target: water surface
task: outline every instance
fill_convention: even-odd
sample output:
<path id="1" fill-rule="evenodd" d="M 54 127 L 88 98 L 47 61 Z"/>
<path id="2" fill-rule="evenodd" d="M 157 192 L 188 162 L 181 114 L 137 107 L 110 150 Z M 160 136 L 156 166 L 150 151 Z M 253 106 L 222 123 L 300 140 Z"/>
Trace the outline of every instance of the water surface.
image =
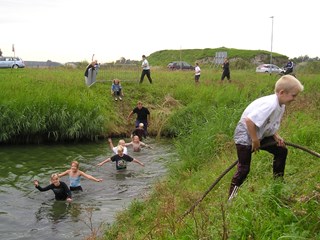
<path id="1" fill-rule="evenodd" d="M 117 172 L 114 163 L 107 163 L 100 167 L 95 165 L 113 154 L 105 141 L 92 144 L 62 145 L 50 145 L 4 146 L 0 147 L 0 233 L 1 239 L 61 239 L 83 239 L 91 233 L 90 225 L 96 229 L 102 224 L 109 224 L 113 222 L 117 211 L 124 209 L 134 199 L 141 199 L 158 179 L 166 173 L 166 164 L 175 160 L 174 149 L 170 143 L 149 139 L 145 141 L 154 149 L 144 149 L 138 153 L 134 153 L 129 147 L 128 154 L 144 163 L 145 168 L 135 163 L 129 163 L 126 171 Z M 80 161 L 80 170 L 97 178 L 102 178 L 104 182 L 98 183 L 82 178 L 81 182 L 84 192 L 73 193 L 73 203 L 68 203 L 54 200 L 54 195 L 52 191 L 40 192 L 33 186 L 33 180 L 38 179 L 42 187 L 48 185 L 51 173 L 58 173 L 69 169 L 72 160 Z M 60 179 L 68 184 L 68 179 L 66 175 Z M 114 139 L 114 145 L 118 141 Z"/>

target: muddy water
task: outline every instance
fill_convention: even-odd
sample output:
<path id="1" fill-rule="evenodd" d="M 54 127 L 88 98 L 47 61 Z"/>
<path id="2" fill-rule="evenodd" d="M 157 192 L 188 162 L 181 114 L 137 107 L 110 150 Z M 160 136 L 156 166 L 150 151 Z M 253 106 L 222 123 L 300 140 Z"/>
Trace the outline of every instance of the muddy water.
<path id="1" fill-rule="evenodd" d="M 101 224 L 109 224 L 113 222 L 116 213 L 128 206 L 133 199 L 141 199 L 150 189 L 154 183 L 166 174 L 166 164 L 176 160 L 174 149 L 168 141 L 155 141 L 149 138 L 146 142 L 151 145 L 154 149 L 144 149 L 139 153 L 135 153 L 129 148 L 129 154 L 144 163 L 145 167 L 130 162 L 126 171 L 117 173 L 114 163 L 107 163 L 100 167 L 96 167 L 96 164 L 108 157 L 113 155 L 105 141 L 92 144 L 62 145 L 53 145 L 0 147 L 0 238 L 5 239 L 83 239 L 91 233 L 92 229 L 98 229 Z M 73 203 L 55 201 L 53 191 L 41 192 L 34 188 L 33 180 L 38 179 L 43 187 L 49 184 L 50 174 L 67 170 L 74 159 L 79 161 L 81 170 L 98 178 L 102 178 L 104 182 L 98 183 L 85 179 L 80 180 L 84 191 L 73 194 Z M 68 183 L 68 177 L 62 177 L 61 181 Z M 114 138 L 114 143 L 118 142 Z"/>

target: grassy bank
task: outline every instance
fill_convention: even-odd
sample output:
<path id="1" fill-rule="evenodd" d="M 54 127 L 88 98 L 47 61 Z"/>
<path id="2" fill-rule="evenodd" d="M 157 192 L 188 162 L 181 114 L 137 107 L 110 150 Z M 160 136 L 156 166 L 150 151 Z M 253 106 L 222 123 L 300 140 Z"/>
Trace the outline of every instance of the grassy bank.
<path id="1" fill-rule="evenodd" d="M 237 72 L 233 74 L 234 80 L 232 84 L 221 84 L 215 81 L 206 84 L 204 78 L 201 86 L 178 87 L 171 93 L 184 105 L 169 118 L 166 130 L 177 136 L 176 145 L 180 160 L 178 164 L 170 166 L 171 171 L 167 178 L 157 183 L 152 194 L 142 201 L 136 200 L 126 211 L 119 214 L 116 223 L 107 229 L 103 239 L 292 239 L 319 239 L 320 224 L 319 220 L 320 180 L 318 173 L 320 169 L 319 159 L 299 150 L 289 147 L 289 156 L 287 162 L 285 182 L 272 181 L 272 156 L 264 152 L 260 152 L 254 155 L 250 175 L 241 188 L 236 199 L 230 204 L 226 203 L 227 193 L 232 175 L 235 169 L 228 173 L 195 210 L 181 221 L 178 221 L 179 217 L 197 201 L 219 175 L 236 160 L 236 156 L 232 140 L 234 128 L 244 108 L 254 99 L 260 96 L 272 93 L 277 77 L 266 75 L 258 75 L 245 72 Z M 305 86 L 305 90 L 293 104 L 289 107 L 282 123 L 281 134 L 287 141 L 297 143 L 319 151 L 319 95 L 317 85 L 320 77 L 309 75 L 303 75 L 299 77 Z"/>
<path id="2" fill-rule="evenodd" d="M 320 192 L 319 159 L 297 149 L 289 148 L 286 170 L 285 182 L 272 181 L 272 157 L 262 151 L 254 155 L 250 175 L 231 204 L 226 203 L 227 192 L 234 169 L 224 177 L 193 212 L 178 222 L 179 217 L 208 189 L 211 184 L 236 158 L 232 137 L 235 126 L 242 112 L 249 102 L 260 96 L 272 93 L 277 76 L 261 74 L 247 71 L 232 71 L 232 84 L 219 82 L 221 71 L 213 68 L 203 68 L 199 86 L 195 86 L 192 72 L 180 71 L 172 72 L 159 68 L 152 71 L 154 84 L 150 85 L 147 81 L 140 85 L 135 81 L 123 81 L 125 96 L 124 102 L 114 102 L 110 95 L 111 82 L 107 78 L 88 89 L 84 84 L 83 70 L 48 69 L 42 70 L 22 69 L 18 71 L 1 71 L 0 76 L 1 98 L 1 109 L 3 113 L 1 117 L 1 141 L 8 139 L 18 142 L 26 135 L 31 139 L 48 137 L 60 140 L 92 139 L 113 134 L 126 134 L 133 129 L 133 121 L 128 123 L 126 117 L 139 99 L 151 110 L 152 117 L 150 132 L 155 136 L 171 136 L 175 138 L 175 143 L 180 162 L 168 166 L 170 171 L 167 177 L 156 183 L 151 194 L 143 200 L 135 200 L 126 211 L 119 213 L 116 223 L 106 229 L 103 239 L 319 239 L 320 221 L 319 210 Z M 280 133 L 287 141 L 297 143 L 319 152 L 320 121 L 318 84 L 320 80 L 318 75 L 302 74 L 299 77 L 306 89 L 287 110 L 282 125 Z"/>

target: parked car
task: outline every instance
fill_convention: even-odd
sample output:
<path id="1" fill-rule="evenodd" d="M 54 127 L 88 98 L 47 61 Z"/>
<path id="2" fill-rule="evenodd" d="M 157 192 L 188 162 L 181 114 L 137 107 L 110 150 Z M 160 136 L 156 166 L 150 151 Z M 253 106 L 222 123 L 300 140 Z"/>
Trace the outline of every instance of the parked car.
<path id="1" fill-rule="evenodd" d="M 0 57 L 0 68 L 16 68 L 14 69 L 20 68 L 24 68 L 25 66 L 24 62 L 21 58 L 17 57 Z"/>
<path id="2" fill-rule="evenodd" d="M 256 72 L 259 73 L 280 73 L 284 71 L 283 69 L 273 64 L 263 64 L 259 65 L 256 69 Z"/>
<path id="3" fill-rule="evenodd" d="M 167 66 L 168 69 L 175 70 L 179 69 L 186 70 L 184 69 L 189 70 L 194 70 L 194 67 L 188 63 L 183 61 L 176 61 L 169 63 Z"/>

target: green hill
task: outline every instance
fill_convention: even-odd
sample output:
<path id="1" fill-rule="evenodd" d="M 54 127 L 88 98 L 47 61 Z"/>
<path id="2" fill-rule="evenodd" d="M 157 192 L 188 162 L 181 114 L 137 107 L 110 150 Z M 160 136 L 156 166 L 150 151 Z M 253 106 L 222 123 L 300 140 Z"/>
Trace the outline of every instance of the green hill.
<path id="1" fill-rule="evenodd" d="M 240 59 L 249 63 L 253 64 L 257 62 L 263 63 L 262 62 L 266 63 L 270 62 L 270 52 L 262 50 L 244 50 L 231 48 L 227 48 L 221 47 L 222 48 L 208 49 L 210 48 L 202 49 L 192 49 L 170 50 L 163 50 L 152 53 L 148 58 L 149 62 L 154 66 L 167 66 L 168 62 L 181 60 L 193 64 L 197 61 L 206 64 L 212 64 L 214 58 L 217 52 L 227 52 L 229 58 L 231 62 Z M 277 53 L 272 53 L 273 62 L 276 64 L 283 65 L 287 61 L 288 57 L 284 55 Z"/>

